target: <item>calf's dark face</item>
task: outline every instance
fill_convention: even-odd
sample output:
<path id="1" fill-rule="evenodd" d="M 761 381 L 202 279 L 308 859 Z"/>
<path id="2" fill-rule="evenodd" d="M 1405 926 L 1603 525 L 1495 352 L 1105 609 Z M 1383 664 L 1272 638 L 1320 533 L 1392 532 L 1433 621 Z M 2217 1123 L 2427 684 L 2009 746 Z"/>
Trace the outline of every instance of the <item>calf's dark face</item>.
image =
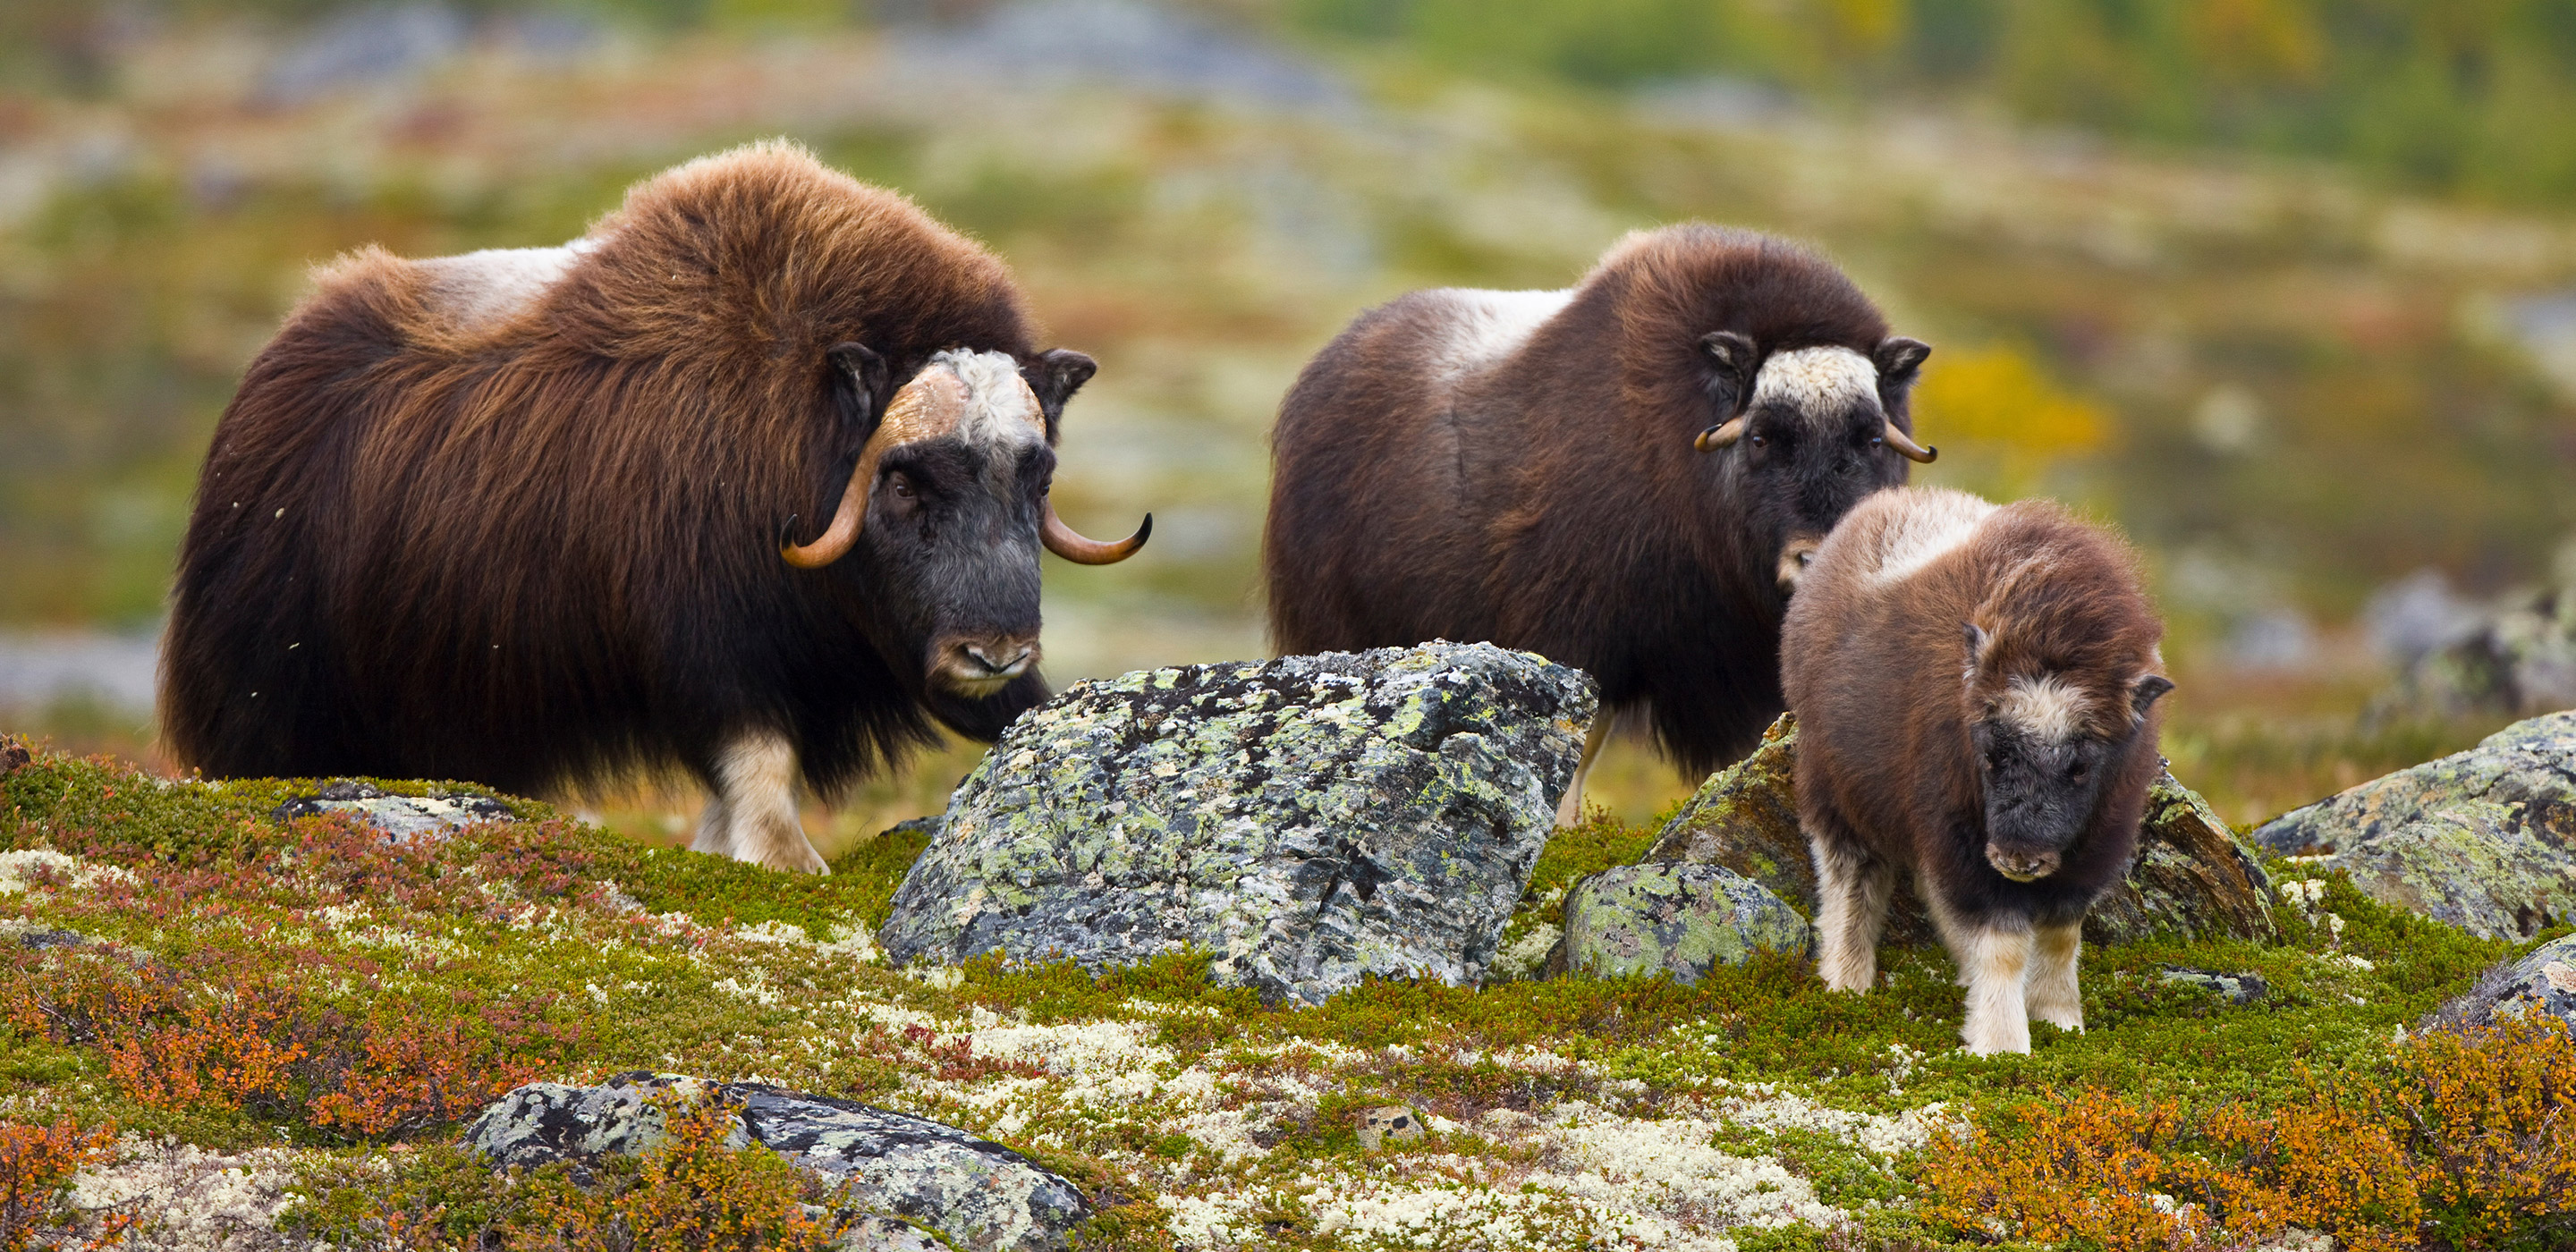
<path id="1" fill-rule="evenodd" d="M 899 674 L 910 675 L 923 706 L 958 733 L 987 741 L 1048 693 L 1040 673 L 1041 520 L 1057 459 L 1047 437 L 1061 403 L 1090 371 L 1051 372 L 1033 363 L 1027 376 L 1007 354 L 943 352 L 924 370 L 947 370 L 955 380 L 933 380 L 950 395 L 963 394 L 946 419 L 896 431 L 876 461 L 859 542 L 834 571 L 863 584 L 871 640 Z M 903 411 L 899 404 L 887 412 L 889 424 Z"/>
<path id="2" fill-rule="evenodd" d="M 2173 685 L 2161 676 L 2145 675 L 2124 690 L 2089 692 L 2063 674 L 2020 675 L 1988 689 L 1969 728 L 1984 808 L 1987 863 L 2008 879 L 2026 882 L 2048 877 L 2061 867 L 2067 852 L 2093 825 L 2108 780 L 2124 767 L 2151 705 Z M 1968 627 L 1972 657 L 1981 641 L 1975 627 Z M 2118 728 L 2107 733 L 2101 724 L 2108 719 Z"/>
<path id="3" fill-rule="evenodd" d="M 1723 467 L 1748 534 L 1765 556 L 1781 597 L 1789 596 L 1822 538 L 1862 497 L 1907 482 L 1911 463 L 1887 442 L 1891 418 L 1905 416 L 1907 395 L 1928 348 L 1912 340 L 1890 339 L 1872 356 L 1845 347 L 1814 347 L 1775 352 L 1746 375 L 1756 347 L 1742 336 L 1720 331 L 1701 341 L 1711 364 L 1709 391 L 1719 422 L 1701 444 L 1732 460 Z"/>

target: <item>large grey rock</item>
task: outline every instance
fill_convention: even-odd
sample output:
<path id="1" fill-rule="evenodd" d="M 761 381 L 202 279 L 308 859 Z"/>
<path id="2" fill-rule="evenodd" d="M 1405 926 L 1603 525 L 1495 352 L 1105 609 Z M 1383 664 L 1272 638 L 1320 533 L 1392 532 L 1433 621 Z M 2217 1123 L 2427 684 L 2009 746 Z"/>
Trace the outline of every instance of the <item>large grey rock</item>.
<path id="1" fill-rule="evenodd" d="M 533 1167 L 559 1160 L 590 1163 L 605 1155 L 641 1153 L 666 1137 L 665 1120 L 654 1098 L 676 1091 L 684 1096 L 709 1096 L 738 1111 L 739 1123 L 726 1139 L 729 1146 L 765 1145 L 795 1164 L 849 1185 L 848 1202 L 863 1215 L 859 1241 L 844 1246 L 882 1248 L 920 1239 L 884 1215 L 912 1220 L 975 1252 L 1049 1252 L 1066 1247 L 1070 1232 L 1091 1210 L 1075 1185 L 1012 1150 L 935 1122 L 843 1100 L 792 1093 L 763 1084 L 706 1082 L 682 1076 L 633 1072 L 592 1088 L 542 1082 L 519 1087 L 488 1107 L 466 1131 L 466 1144 L 496 1165 Z"/>
<path id="2" fill-rule="evenodd" d="M 1216 979 L 1314 1003 L 1374 975 L 1476 983 L 1552 829 L 1555 802 L 1571 781 L 1597 697 L 1581 672 L 1487 645 L 1434 645 L 1156 670 L 1080 684 L 1020 718 L 955 793 L 933 841 L 899 888 L 879 940 L 893 959 L 955 962 L 993 952 L 1015 959 L 1071 959 L 1091 967 L 1136 963 L 1189 948 L 1213 953 Z"/>
<path id="3" fill-rule="evenodd" d="M 2282 816 L 2254 831 L 2254 841 L 2273 852 L 2305 858 L 2317 868 L 2346 870 L 2355 886 L 2377 899 L 2493 939 L 2524 939 L 2576 911 L 2576 711 L 2529 719 L 2507 727 L 2467 751 L 2379 778 Z"/>
<path id="4" fill-rule="evenodd" d="M 2136 855 L 2124 880 L 2094 905 L 2085 922 L 2086 939 L 2096 943 L 2134 942 L 2158 934 L 2262 940 L 2275 936 L 2263 869 L 2208 805 L 2169 774 L 2161 774 L 2150 791 Z M 1812 917 L 1816 902 L 1814 871 L 1796 815 L 1794 772 L 1797 736 L 1794 716 L 1783 714 L 1749 757 L 1712 775 L 1661 831 L 1646 861 L 1720 865 L 1738 872 Z M 1910 889 L 1900 889 L 1892 901 L 1883 942 L 1895 945 L 1935 944 L 1937 936 Z"/>
<path id="5" fill-rule="evenodd" d="M 2576 1027 L 2576 936 L 2566 936 L 2542 945 L 2520 958 L 2500 962 L 2485 972 L 2469 991 L 2449 1001 L 2424 1020 L 2424 1027 L 2482 1026 L 2536 1012 L 2555 1016 Z"/>
<path id="6" fill-rule="evenodd" d="M 1760 950 L 1808 953 L 1812 932 L 1806 918 L 1771 891 L 1743 875 L 1719 865 L 1661 863 L 1614 867 L 1583 879 L 1569 893 L 1564 906 L 1564 963 L 1569 971 L 1605 976 L 1671 974 L 1677 982 L 1696 983 L 1715 965 L 1742 965 Z"/>

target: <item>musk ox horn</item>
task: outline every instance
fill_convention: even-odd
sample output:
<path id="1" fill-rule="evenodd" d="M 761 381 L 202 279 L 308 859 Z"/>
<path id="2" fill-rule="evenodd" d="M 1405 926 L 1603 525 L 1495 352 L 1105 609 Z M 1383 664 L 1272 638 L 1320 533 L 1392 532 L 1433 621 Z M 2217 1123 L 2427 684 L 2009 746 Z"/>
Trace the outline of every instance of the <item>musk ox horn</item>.
<path id="1" fill-rule="evenodd" d="M 791 566 L 810 569 L 830 565 L 847 554 L 859 538 L 879 465 L 889 448 L 942 434 L 953 427 L 963 412 L 966 398 L 965 383 L 945 367 L 927 369 L 899 389 L 863 449 L 838 506 L 823 535 L 807 546 L 782 543 L 781 556 Z"/>
<path id="2" fill-rule="evenodd" d="M 1733 445 L 1743 434 L 1746 424 L 1746 418 L 1738 416 L 1722 424 L 1703 431 L 1695 438 L 1695 448 L 1703 454 Z"/>
<path id="3" fill-rule="evenodd" d="M 1932 463 L 1937 457 L 1937 448 L 1927 448 L 1918 444 L 1890 421 L 1885 424 L 1883 437 L 1887 443 L 1909 459 L 1917 463 L 1926 464 Z"/>
<path id="4" fill-rule="evenodd" d="M 1069 561 L 1087 565 L 1104 565 L 1123 561 L 1142 548 L 1149 538 L 1152 527 L 1152 515 L 1147 513 L 1138 530 L 1126 539 L 1114 542 L 1104 542 L 1088 539 L 1072 529 L 1057 514 L 1050 499 L 1045 502 L 1041 530 L 1042 541 L 1048 550 Z"/>

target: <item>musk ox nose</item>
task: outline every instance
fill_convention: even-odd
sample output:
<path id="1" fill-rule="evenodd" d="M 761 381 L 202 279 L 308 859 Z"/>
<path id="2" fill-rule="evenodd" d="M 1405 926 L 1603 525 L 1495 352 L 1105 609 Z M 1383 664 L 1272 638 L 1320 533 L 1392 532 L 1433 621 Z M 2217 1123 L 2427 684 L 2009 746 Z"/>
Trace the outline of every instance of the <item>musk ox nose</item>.
<path id="1" fill-rule="evenodd" d="M 990 695 L 1032 669 L 1040 655 L 1037 640 L 1025 637 L 986 637 L 948 640 L 938 650 L 933 676 L 941 685 L 962 695 L 979 696 Z"/>
<path id="2" fill-rule="evenodd" d="M 1820 541 L 1812 536 L 1791 539 L 1783 548 L 1777 566 L 1777 578 L 1779 587 L 1784 596 L 1793 593 L 1800 577 L 1811 563 Z"/>
<path id="3" fill-rule="evenodd" d="M 1986 856 L 1990 864 L 2005 877 L 2017 882 L 2030 882 L 2052 875 L 2060 867 L 2060 853 L 2054 850 L 2006 850 L 1990 842 L 1986 847 Z"/>

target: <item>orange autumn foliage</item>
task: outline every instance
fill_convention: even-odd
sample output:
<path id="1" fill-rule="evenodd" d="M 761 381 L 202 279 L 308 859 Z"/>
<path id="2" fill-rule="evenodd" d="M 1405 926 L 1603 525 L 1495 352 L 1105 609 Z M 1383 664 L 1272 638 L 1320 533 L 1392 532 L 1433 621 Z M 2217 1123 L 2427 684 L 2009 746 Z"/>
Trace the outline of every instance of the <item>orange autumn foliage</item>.
<path id="1" fill-rule="evenodd" d="M 84 1165 L 113 1160 L 116 1129 L 112 1124 L 85 1131 L 68 1116 L 49 1127 L 0 1121 L 0 1252 L 24 1252 L 38 1246 L 57 1249 L 78 1248 L 86 1252 L 120 1244 L 131 1223 L 121 1215 L 109 1216 L 99 1234 L 72 1244 L 50 1237 L 40 1244 L 39 1237 L 58 1234 L 57 1207 L 75 1172 Z"/>
<path id="2" fill-rule="evenodd" d="M 2112 1252 L 2255 1246 L 2293 1227 L 2330 1234 L 2340 1250 L 2386 1252 L 2423 1247 L 2487 1248 L 2546 1245 L 2548 1239 L 2576 1237 L 2576 1042 L 2563 1022 L 2513 1021 L 2466 1034 L 2435 1033 L 2401 1044 L 2384 1074 L 2332 1083 L 2310 1081 L 2307 1098 L 2275 1110 L 2228 1104 L 2197 1112 L 2175 1102 L 2087 1089 L 2007 1107 L 1933 1140 L 1922 1171 L 1923 1217 L 1973 1236 L 2092 1244 Z"/>
<path id="3" fill-rule="evenodd" d="M 802 1205 L 818 1187 L 783 1159 L 761 1147 L 729 1147 L 726 1140 L 738 1123 L 738 1113 L 718 1101 L 667 1096 L 658 1099 L 669 1137 L 643 1157 L 636 1168 L 606 1177 L 595 1191 L 562 1184 L 535 1199 L 506 1242 L 512 1252 L 702 1252 L 713 1249 L 766 1252 L 827 1252 L 841 1233 L 834 1219 L 810 1215 Z"/>

